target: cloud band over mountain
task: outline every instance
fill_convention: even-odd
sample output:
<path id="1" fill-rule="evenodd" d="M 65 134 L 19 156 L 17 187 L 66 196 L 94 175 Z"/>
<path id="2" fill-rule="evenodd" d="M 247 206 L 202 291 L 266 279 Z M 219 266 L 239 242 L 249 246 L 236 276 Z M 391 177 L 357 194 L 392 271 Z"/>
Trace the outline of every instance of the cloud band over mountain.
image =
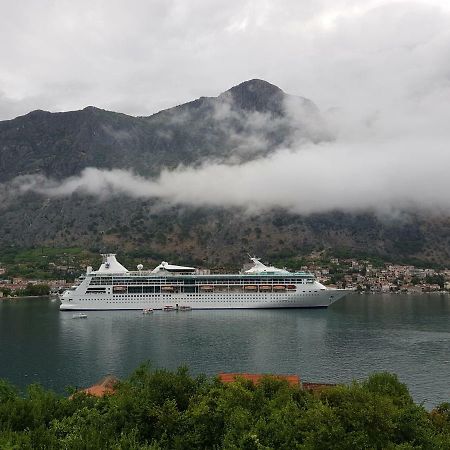
<path id="1" fill-rule="evenodd" d="M 158 177 L 149 179 L 125 170 L 102 170 L 92 167 L 86 168 L 78 175 L 58 181 L 38 175 L 19 176 L 2 188 L 4 195 L 19 195 L 32 191 L 48 197 L 63 197 L 81 193 L 104 199 L 116 195 L 124 195 L 136 198 L 156 198 L 175 204 L 202 206 L 242 207 L 251 212 L 278 207 L 285 208 L 293 212 L 306 214 L 336 209 L 348 211 L 374 210 L 380 212 L 391 212 L 395 210 L 421 210 L 450 214 L 450 179 L 447 172 L 450 165 L 450 159 L 445 142 L 423 142 L 415 138 L 410 141 L 396 140 L 381 142 L 326 143 L 319 145 L 311 145 L 296 151 L 280 150 L 267 158 L 255 160 L 237 166 L 217 163 L 205 164 L 198 168 L 180 167 L 174 170 L 163 170 Z"/>

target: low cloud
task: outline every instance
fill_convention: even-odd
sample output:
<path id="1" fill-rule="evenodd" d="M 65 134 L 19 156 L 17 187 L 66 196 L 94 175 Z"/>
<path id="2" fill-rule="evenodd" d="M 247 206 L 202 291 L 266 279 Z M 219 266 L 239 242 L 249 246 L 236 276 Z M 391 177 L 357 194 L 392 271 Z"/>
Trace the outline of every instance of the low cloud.
<path id="1" fill-rule="evenodd" d="M 315 143 L 330 140 L 332 135 L 316 106 L 310 101 L 301 97 L 286 95 L 280 103 L 283 114 L 277 114 L 273 112 L 251 110 L 244 110 L 237 106 L 235 101 L 228 92 L 219 96 L 214 104 L 212 117 L 216 128 L 221 131 L 226 138 L 226 146 L 229 150 L 229 154 L 226 159 L 226 163 L 237 164 L 271 153 L 274 148 L 298 148 L 308 143 Z"/>
<path id="2" fill-rule="evenodd" d="M 198 168 L 180 167 L 173 171 L 163 170 L 157 178 L 148 179 L 125 170 L 100 170 L 96 168 L 87 168 L 79 175 L 59 181 L 36 175 L 18 177 L 8 184 L 8 192 L 17 195 L 33 192 L 49 197 L 63 197 L 78 193 L 90 195 L 104 199 L 116 195 L 124 195 L 136 198 L 156 198 L 174 204 L 209 206 L 240 207 L 251 213 L 276 207 L 303 214 L 328 211 L 337 209 L 352 212 L 370 210 L 382 213 L 391 213 L 402 210 L 422 210 L 437 213 L 450 214 L 450 179 L 447 172 L 450 165 L 450 158 L 446 142 L 424 140 L 410 139 L 368 142 L 332 142 L 309 146 L 296 150 L 280 150 L 269 157 L 248 162 L 240 165 L 206 164 Z"/>
<path id="3" fill-rule="evenodd" d="M 227 146 L 236 141 L 235 152 L 221 161 L 208 160 L 194 167 L 180 166 L 173 170 L 163 169 L 157 177 L 146 178 L 126 170 L 103 170 L 93 167 L 86 168 L 78 175 L 60 181 L 39 175 L 27 175 L 15 178 L 12 182 L 0 186 L 0 195 L 3 199 L 32 192 L 49 197 L 66 197 L 78 192 L 101 199 L 122 195 L 143 199 L 154 198 L 170 204 L 201 206 L 237 207 L 251 213 L 278 208 L 301 214 L 306 214 L 336 210 L 351 212 L 374 211 L 380 214 L 398 215 L 400 211 L 424 211 L 430 214 L 450 215 L 450 178 L 447 171 L 450 166 L 450 133 L 447 122 L 450 113 L 447 85 L 441 85 L 397 104 L 387 102 L 376 107 L 334 108 L 326 111 L 322 118 L 313 111 L 310 115 L 300 103 L 289 105 L 287 117 L 280 118 L 260 113 L 237 114 L 230 103 L 226 102 L 214 111 L 215 120 L 221 122 L 222 131 L 228 138 Z M 271 130 L 279 130 L 286 126 L 293 131 L 289 144 L 278 148 L 267 154 L 262 151 L 268 144 L 267 136 Z M 235 132 L 234 122 L 241 124 L 240 133 Z M 315 141 L 314 133 L 321 138 Z M 332 135 L 334 140 L 325 140 Z"/>

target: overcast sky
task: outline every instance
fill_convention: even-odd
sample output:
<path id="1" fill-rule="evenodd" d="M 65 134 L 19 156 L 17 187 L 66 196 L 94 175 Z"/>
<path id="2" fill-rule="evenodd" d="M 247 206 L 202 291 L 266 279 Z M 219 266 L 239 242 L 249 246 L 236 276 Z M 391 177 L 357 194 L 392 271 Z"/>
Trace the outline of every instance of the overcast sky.
<path id="1" fill-rule="evenodd" d="M 99 0 L 47 0 L 9 1 L 1 0 L 0 29 L 0 119 L 11 118 L 34 109 L 55 111 L 77 109 L 90 105 L 137 115 L 147 115 L 203 95 L 213 96 L 246 79 L 261 78 L 276 84 L 287 92 L 311 98 L 322 108 L 368 103 L 382 107 L 402 103 L 407 111 L 410 101 L 426 103 L 438 96 L 449 96 L 450 62 L 450 0 L 397 1 L 393 0 L 148 0 L 137 1 Z"/>
<path id="2" fill-rule="evenodd" d="M 330 0 L 252 1 L 234 0 L 126 1 L 105 0 L 41 1 L 3 2 L 0 19 L 0 117 L 6 119 L 37 109 L 56 111 L 82 108 L 91 105 L 135 115 L 147 115 L 203 95 L 214 96 L 247 79 L 262 78 L 279 86 L 286 92 L 310 98 L 319 106 L 335 138 L 330 142 L 306 146 L 300 141 L 290 149 L 280 149 L 269 158 L 249 162 L 238 167 L 207 161 L 201 168 L 180 167 L 173 171 L 163 170 L 157 179 L 144 179 L 131 172 L 88 169 L 72 178 L 58 182 L 40 176 L 18 177 L 13 184 L 16 188 L 0 187 L 10 193 L 36 191 L 46 195 L 64 196 L 78 190 L 97 195 L 120 193 L 140 197 L 157 197 L 173 203 L 237 206 L 252 210 L 283 206 L 302 214 L 333 209 L 386 211 L 411 209 L 423 209 L 450 215 L 450 125 L 450 0 Z M 255 132 L 254 141 L 259 143 L 261 133 Z"/>

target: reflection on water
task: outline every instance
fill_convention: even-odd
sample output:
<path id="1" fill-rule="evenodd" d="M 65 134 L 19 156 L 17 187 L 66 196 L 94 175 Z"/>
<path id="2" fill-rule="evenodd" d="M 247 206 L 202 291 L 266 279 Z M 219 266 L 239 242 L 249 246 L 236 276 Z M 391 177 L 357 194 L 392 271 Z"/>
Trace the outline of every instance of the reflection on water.
<path id="1" fill-rule="evenodd" d="M 450 372 L 450 301 L 448 296 L 352 295 L 326 310 L 248 310 L 165 312 L 143 315 L 138 311 L 89 311 L 87 320 L 72 320 L 73 312 L 60 312 L 57 303 L 46 298 L 0 302 L 0 375 L 21 386 L 36 381 L 62 392 L 67 385 L 86 386 L 108 373 L 125 376 L 143 361 L 150 361 L 155 366 L 173 369 L 182 364 L 187 364 L 194 373 L 216 374 L 220 371 L 294 373 L 309 381 L 342 382 L 363 378 L 373 371 L 388 370 L 396 373 L 406 383 L 417 400 L 429 406 L 450 399 L 448 376 Z"/>

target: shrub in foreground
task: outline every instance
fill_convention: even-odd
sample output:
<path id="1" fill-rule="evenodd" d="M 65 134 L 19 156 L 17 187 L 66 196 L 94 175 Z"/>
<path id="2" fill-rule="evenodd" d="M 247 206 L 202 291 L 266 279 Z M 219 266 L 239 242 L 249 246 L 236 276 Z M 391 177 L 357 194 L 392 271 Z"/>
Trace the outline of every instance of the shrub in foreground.
<path id="1" fill-rule="evenodd" d="M 243 379 L 231 384 L 223 384 L 216 379 L 190 376 L 186 368 L 181 368 L 174 372 L 150 369 L 147 365 L 140 367 L 128 378 L 117 385 L 115 394 L 99 398 L 77 393 L 70 400 L 34 385 L 30 386 L 23 397 L 8 383 L 0 380 L 0 449 L 9 449 L 249 449 L 450 449 L 450 404 L 442 404 L 429 413 L 421 406 L 414 403 L 405 385 L 399 382 L 396 376 L 386 373 L 374 374 L 364 382 L 330 388 L 314 394 L 289 386 L 287 382 L 267 377 L 257 385 Z"/>

